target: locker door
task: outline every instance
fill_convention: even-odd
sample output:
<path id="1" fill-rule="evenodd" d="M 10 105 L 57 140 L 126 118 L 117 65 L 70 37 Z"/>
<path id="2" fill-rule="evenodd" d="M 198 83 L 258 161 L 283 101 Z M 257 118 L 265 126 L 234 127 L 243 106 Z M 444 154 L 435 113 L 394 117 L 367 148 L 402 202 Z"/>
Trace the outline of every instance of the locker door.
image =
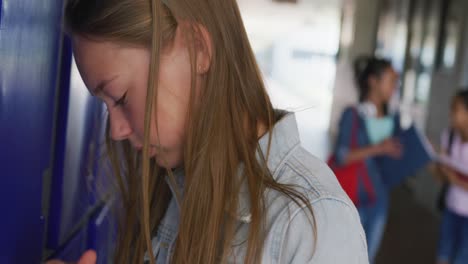
<path id="1" fill-rule="evenodd" d="M 60 88 L 64 88 L 59 97 L 53 169 L 50 193 L 50 203 L 47 226 L 46 251 L 46 257 L 60 257 L 66 260 L 76 259 L 76 255 L 91 247 L 95 248 L 94 243 L 94 231 L 87 231 L 93 216 L 102 206 L 102 199 L 105 195 L 103 186 L 96 186 L 109 170 L 105 170 L 103 158 L 105 146 L 104 139 L 106 113 L 103 103 L 89 94 L 79 74 L 77 66 L 72 62 L 70 41 L 66 39 L 63 56 L 68 63 L 62 63 L 63 69 L 69 71 L 69 78 L 64 79 Z M 100 225 L 98 230 L 102 233 L 103 229 Z M 100 252 L 100 257 L 104 252 Z"/>
<path id="2" fill-rule="evenodd" d="M 0 219 L 0 263 L 40 263 L 43 244 L 44 218 L 42 210 L 42 186 L 50 172 L 50 168 L 54 126 L 54 115 L 59 59 L 58 55 L 61 39 L 60 23 L 62 11 L 62 0 L 0 0 L 0 106 L 0 211 L 3 215 Z"/>

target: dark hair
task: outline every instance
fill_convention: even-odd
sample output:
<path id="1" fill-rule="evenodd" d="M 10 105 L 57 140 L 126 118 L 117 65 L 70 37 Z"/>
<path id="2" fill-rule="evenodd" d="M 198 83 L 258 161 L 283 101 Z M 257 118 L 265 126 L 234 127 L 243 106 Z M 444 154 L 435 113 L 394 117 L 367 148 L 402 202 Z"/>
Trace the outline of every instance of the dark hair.
<path id="1" fill-rule="evenodd" d="M 373 56 L 358 56 L 354 62 L 354 66 L 355 80 L 358 86 L 359 92 L 359 101 L 361 102 L 367 99 L 370 92 L 369 79 L 371 77 L 375 77 L 379 78 L 383 73 L 387 69 L 392 67 L 391 61 Z"/>
<path id="2" fill-rule="evenodd" d="M 454 97 L 454 100 L 460 100 L 460 102 L 462 102 L 465 108 L 468 110 L 468 87 L 459 90 Z"/>

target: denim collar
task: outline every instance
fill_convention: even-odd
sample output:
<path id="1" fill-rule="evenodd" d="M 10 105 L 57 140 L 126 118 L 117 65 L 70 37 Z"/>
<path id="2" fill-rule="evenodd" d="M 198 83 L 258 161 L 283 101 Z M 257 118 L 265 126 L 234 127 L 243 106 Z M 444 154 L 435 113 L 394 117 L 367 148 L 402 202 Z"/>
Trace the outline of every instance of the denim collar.
<path id="1" fill-rule="evenodd" d="M 267 161 L 267 165 L 274 179 L 277 179 L 282 165 L 293 151 L 300 146 L 300 139 L 295 114 L 291 113 L 288 113 L 276 123 L 271 132 L 267 133 L 260 138 L 259 143 L 259 152 L 257 153 L 257 157 L 260 161 L 263 156 Z M 251 219 L 250 206 L 250 196 L 248 192 L 248 187 L 246 182 L 244 181 L 241 185 L 238 201 L 239 201 L 239 208 L 236 217 L 240 222 L 246 223 L 250 223 Z M 182 192 L 184 182 L 183 180 L 184 176 L 183 169 L 174 170 L 174 174 L 178 190 L 180 190 L 180 195 L 184 196 Z M 175 191 L 170 183 L 169 179 L 166 179 L 175 198 Z M 271 133 L 271 142 L 269 154 L 268 152 L 267 154 L 269 139 Z M 242 175 L 242 166 L 239 170 L 239 175 Z"/>
<path id="2" fill-rule="evenodd" d="M 289 156 L 296 148 L 300 146 L 300 139 L 295 115 L 292 113 L 287 113 L 284 117 L 277 122 L 271 131 L 260 138 L 259 143 L 260 153 L 257 153 L 258 160 L 262 155 L 267 161 L 268 170 L 272 173 L 273 178 L 277 180 L 280 169 Z M 244 223 L 250 223 L 251 219 L 250 206 L 250 197 L 247 184 L 244 181 L 241 186 L 241 190 L 239 196 L 239 205 L 238 220 Z M 269 138 L 271 134 L 271 143 L 269 151 L 269 156 L 267 157 Z"/>

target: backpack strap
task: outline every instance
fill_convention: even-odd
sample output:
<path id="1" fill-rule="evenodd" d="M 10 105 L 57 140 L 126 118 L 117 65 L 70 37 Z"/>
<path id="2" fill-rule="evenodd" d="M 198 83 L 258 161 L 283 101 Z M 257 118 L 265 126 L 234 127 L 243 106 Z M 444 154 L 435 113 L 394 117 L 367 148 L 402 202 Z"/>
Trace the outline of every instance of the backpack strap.
<path id="1" fill-rule="evenodd" d="M 371 203 L 374 203 L 376 199 L 376 194 L 366 165 L 366 161 L 362 161 L 357 172 L 358 174 L 358 178 L 362 179 L 364 185 L 364 189 L 369 196 Z M 352 139 L 351 140 L 351 149 L 355 149 L 359 147 L 358 136 L 360 119 L 359 112 L 356 107 L 352 108 L 354 114 L 353 117 L 353 124 L 351 134 Z"/>
<path id="2" fill-rule="evenodd" d="M 359 147 L 358 137 L 359 123 L 359 115 L 358 110 L 354 107 L 352 108 L 353 116 L 352 126 L 351 135 L 351 144 L 350 149 L 355 149 Z"/>
<path id="3" fill-rule="evenodd" d="M 449 134 L 447 150 L 448 153 L 446 153 L 450 156 L 452 155 L 453 145 L 455 136 L 455 132 L 453 128 L 451 128 Z"/>

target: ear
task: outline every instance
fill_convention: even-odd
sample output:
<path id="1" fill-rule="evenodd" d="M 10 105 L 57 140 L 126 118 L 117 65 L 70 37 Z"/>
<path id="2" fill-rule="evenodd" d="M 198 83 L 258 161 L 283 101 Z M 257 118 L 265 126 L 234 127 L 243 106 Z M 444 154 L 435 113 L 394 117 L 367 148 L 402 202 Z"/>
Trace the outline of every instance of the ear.
<path id="1" fill-rule="evenodd" d="M 213 45 L 211 35 L 205 27 L 201 25 L 197 24 L 195 27 L 195 47 L 197 66 L 196 64 L 198 74 L 204 74 L 208 72 L 211 66 L 211 61 L 213 49 L 212 48 Z"/>

